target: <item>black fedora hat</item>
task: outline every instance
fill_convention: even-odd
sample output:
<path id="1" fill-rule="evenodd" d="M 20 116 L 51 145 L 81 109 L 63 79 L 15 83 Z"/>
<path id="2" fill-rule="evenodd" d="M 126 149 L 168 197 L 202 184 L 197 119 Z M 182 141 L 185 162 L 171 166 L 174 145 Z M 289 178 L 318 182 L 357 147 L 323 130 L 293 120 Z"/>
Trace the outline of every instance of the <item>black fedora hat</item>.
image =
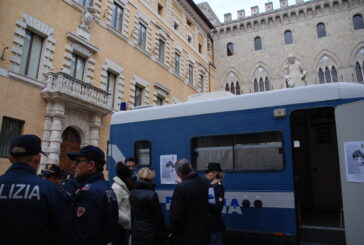
<path id="1" fill-rule="evenodd" d="M 214 171 L 223 172 L 223 170 L 221 168 L 220 164 L 215 162 L 211 162 L 207 164 L 209 165 L 208 166 L 206 171 L 204 172 L 207 173 Z"/>

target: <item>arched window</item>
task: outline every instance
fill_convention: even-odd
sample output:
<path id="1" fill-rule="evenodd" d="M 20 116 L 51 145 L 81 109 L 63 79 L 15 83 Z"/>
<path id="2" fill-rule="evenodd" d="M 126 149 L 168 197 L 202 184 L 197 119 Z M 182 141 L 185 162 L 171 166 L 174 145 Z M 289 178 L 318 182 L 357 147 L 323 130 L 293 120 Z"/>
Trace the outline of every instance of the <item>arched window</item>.
<path id="1" fill-rule="evenodd" d="M 333 66 L 332 67 L 331 72 L 332 78 L 332 82 L 338 82 L 338 76 L 336 68 Z"/>
<path id="2" fill-rule="evenodd" d="M 262 41 L 260 37 L 256 37 L 254 40 L 255 50 L 261 50 L 262 48 Z"/>
<path id="3" fill-rule="evenodd" d="M 260 92 L 265 91 L 264 88 L 264 83 L 262 78 L 260 78 L 259 83 L 259 91 L 262 91 Z"/>
<path id="4" fill-rule="evenodd" d="M 269 91 L 270 90 L 270 86 L 268 77 L 266 77 L 265 80 L 265 91 Z"/>
<path id="5" fill-rule="evenodd" d="M 326 31 L 325 24 L 321 23 L 319 23 L 319 25 L 318 23 L 316 27 L 317 31 L 317 37 L 319 38 L 323 37 L 326 37 Z"/>
<path id="6" fill-rule="evenodd" d="M 364 27 L 363 19 L 362 15 L 358 14 L 357 14 L 353 16 L 353 22 L 354 30 L 356 30 L 363 29 Z"/>
<path id="7" fill-rule="evenodd" d="M 255 79 L 254 82 L 254 92 L 259 92 L 258 83 L 257 84 L 257 79 Z"/>
<path id="8" fill-rule="evenodd" d="M 239 82 L 236 82 L 236 95 L 240 95 L 240 86 Z"/>
<path id="9" fill-rule="evenodd" d="M 231 83 L 230 92 L 234 94 L 235 94 L 235 88 L 233 83 Z"/>
<path id="10" fill-rule="evenodd" d="M 234 47 L 233 43 L 228 43 L 227 46 L 227 56 L 232 56 L 234 53 Z"/>
<path id="11" fill-rule="evenodd" d="M 331 79 L 331 75 L 329 70 L 326 66 L 325 73 L 325 77 L 326 83 L 331 83 L 332 82 Z"/>
<path id="12" fill-rule="evenodd" d="M 230 91 L 228 82 L 225 87 L 225 91 Z"/>
<path id="13" fill-rule="evenodd" d="M 291 31 L 289 30 L 288 30 L 284 32 L 284 36 L 285 44 L 292 44 L 293 42 L 293 36 Z"/>
<path id="14" fill-rule="evenodd" d="M 356 67 L 355 67 L 357 79 L 358 82 L 363 82 L 363 75 L 361 66 L 358 61 L 357 63 L 356 61 Z"/>
<path id="15" fill-rule="evenodd" d="M 320 66 L 318 74 L 319 76 L 319 80 L 320 84 L 335 82 L 338 82 L 338 75 L 337 70 L 334 65 L 333 67 L 332 65 L 331 70 L 330 72 L 330 68 L 328 66 L 321 68 Z"/>
<path id="16" fill-rule="evenodd" d="M 325 83 L 325 79 L 324 74 L 321 68 L 319 70 L 319 80 L 320 84 L 324 84 Z"/>

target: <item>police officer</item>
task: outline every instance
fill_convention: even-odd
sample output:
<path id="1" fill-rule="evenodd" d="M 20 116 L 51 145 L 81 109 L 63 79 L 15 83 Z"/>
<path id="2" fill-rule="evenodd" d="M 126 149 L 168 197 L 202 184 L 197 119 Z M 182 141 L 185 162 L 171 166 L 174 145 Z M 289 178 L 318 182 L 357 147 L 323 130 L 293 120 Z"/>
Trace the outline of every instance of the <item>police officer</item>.
<path id="1" fill-rule="evenodd" d="M 41 154 L 45 154 L 41 149 L 41 142 L 40 138 L 34 135 L 23 135 L 18 137 L 11 143 L 9 160 L 13 164 L 4 175 L 0 176 L 0 244 L 45 244 L 54 245 L 69 244 L 68 236 L 71 231 L 66 229 L 70 226 L 64 214 L 65 210 L 62 194 L 58 188 L 52 183 L 43 179 L 35 174 L 40 164 Z"/>
<path id="2" fill-rule="evenodd" d="M 72 213 L 73 227 L 78 244 L 93 245 L 105 245 L 111 242 L 115 241 L 118 221 L 118 206 L 116 197 L 109 184 L 105 181 L 103 173 L 103 167 L 105 163 L 105 156 L 103 151 L 95 146 L 89 145 L 84 147 L 78 152 L 67 154 L 70 159 L 74 161 L 75 177 L 79 184 L 79 188 L 76 190 Z"/>
<path id="3" fill-rule="evenodd" d="M 41 170 L 41 177 L 55 184 L 61 191 L 63 195 L 66 206 L 68 219 L 69 217 L 70 219 L 70 214 L 72 206 L 73 200 L 71 193 L 69 193 L 61 182 L 62 182 L 62 171 L 58 165 L 54 164 L 46 164 L 45 168 Z"/>
<path id="4" fill-rule="evenodd" d="M 224 187 L 221 182 L 221 180 L 224 177 L 223 172 L 219 163 L 210 162 L 206 171 L 205 172 L 206 177 L 210 183 L 209 190 L 209 221 L 210 241 L 210 245 L 223 245 L 223 239 L 222 234 L 225 230 L 225 226 L 224 221 L 221 215 L 224 203 L 224 196 L 225 192 Z"/>
<path id="5" fill-rule="evenodd" d="M 60 185 L 62 176 L 61 175 L 61 170 L 59 166 L 55 164 L 46 164 L 45 168 L 41 170 L 41 176 L 45 179 L 55 184 Z"/>

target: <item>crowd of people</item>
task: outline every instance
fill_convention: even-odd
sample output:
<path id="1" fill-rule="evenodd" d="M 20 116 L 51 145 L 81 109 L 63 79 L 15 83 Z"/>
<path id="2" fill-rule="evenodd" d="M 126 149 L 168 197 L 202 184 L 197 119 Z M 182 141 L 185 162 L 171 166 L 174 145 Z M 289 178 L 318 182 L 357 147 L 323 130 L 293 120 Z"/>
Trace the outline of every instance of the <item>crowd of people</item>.
<path id="1" fill-rule="evenodd" d="M 134 159 L 128 158 L 123 162 L 118 162 L 115 167 L 116 173 L 111 186 L 104 178 L 103 170 L 106 162 L 104 152 L 98 147 L 90 145 L 83 147 L 77 152 L 66 154 L 73 162 L 72 168 L 75 173 L 71 176 L 54 164 L 47 164 L 37 176 L 37 171 L 40 165 L 41 154 L 45 154 L 41 148 L 41 140 L 36 135 L 23 135 L 16 138 L 10 146 L 9 159 L 12 165 L 0 179 L 0 244 L 31 244 L 110 245 L 171 245 L 223 245 L 222 234 L 225 228 L 221 214 L 224 202 L 224 188 L 221 182 L 223 172 L 219 163 L 209 163 L 204 177 L 193 171 L 191 164 L 187 159 L 181 159 L 176 162 L 175 167 L 178 177 L 177 183 L 172 198 L 168 217 L 164 217 L 157 192 L 153 183 L 155 172 L 146 166 L 136 172 Z"/>

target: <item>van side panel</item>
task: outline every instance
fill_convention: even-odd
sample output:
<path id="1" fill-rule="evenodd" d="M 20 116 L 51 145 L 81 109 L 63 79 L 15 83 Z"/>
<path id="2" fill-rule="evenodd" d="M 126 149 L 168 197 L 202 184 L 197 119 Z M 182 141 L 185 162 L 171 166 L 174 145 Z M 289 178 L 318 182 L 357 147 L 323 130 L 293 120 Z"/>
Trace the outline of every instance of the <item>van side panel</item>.
<path id="1" fill-rule="evenodd" d="M 224 218 L 227 228 L 232 230 L 292 234 L 296 234 L 297 225 L 294 197 L 294 188 L 292 164 L 292 150 L 290 132 L 290 112 L 299 109 L 333 106 L 344 102 L 344 100 L 334 100 L 321 102 L 237 111 L 233 111 L 165 119 L 122 124 L 111 126 L 110 144 L 118 147 L 125 157 L 134 156 L 134 141 L 147 140 L 151 142 L 152 148 L 151 168 L 157 172 L 154 182 L 159 193 L 160 200 L 165 210 L 169 210 L 169 205 L 175 185 L 161 185 L 160 180 L 160 155 L 176 154 L 178 159 L 183 158 L 191 159 L 191 139 L 198 136 L 225 135 L 259 132 L 278 131 L 283 135 L 284 168 L 280 171 L 255 171 L 250 172 L 242 171 L 226 171 L 225 177 L 223 181 L 226 191 L 226 205 L 224 209 Z M 286 118 L 274 118 L 273 109 L 282 108 L 286 109 L 287 114 Z M 109 156 L 109 171 L 111 179 L 115 175 L 114 166 L 115 162 L 113 158 Z M 254 202 L 258 200 L 262 202 L 262 208 L 254 208 Z M 250 201 L 250 207 L 246 208 L 242 206 L 243 199 Z"/>

